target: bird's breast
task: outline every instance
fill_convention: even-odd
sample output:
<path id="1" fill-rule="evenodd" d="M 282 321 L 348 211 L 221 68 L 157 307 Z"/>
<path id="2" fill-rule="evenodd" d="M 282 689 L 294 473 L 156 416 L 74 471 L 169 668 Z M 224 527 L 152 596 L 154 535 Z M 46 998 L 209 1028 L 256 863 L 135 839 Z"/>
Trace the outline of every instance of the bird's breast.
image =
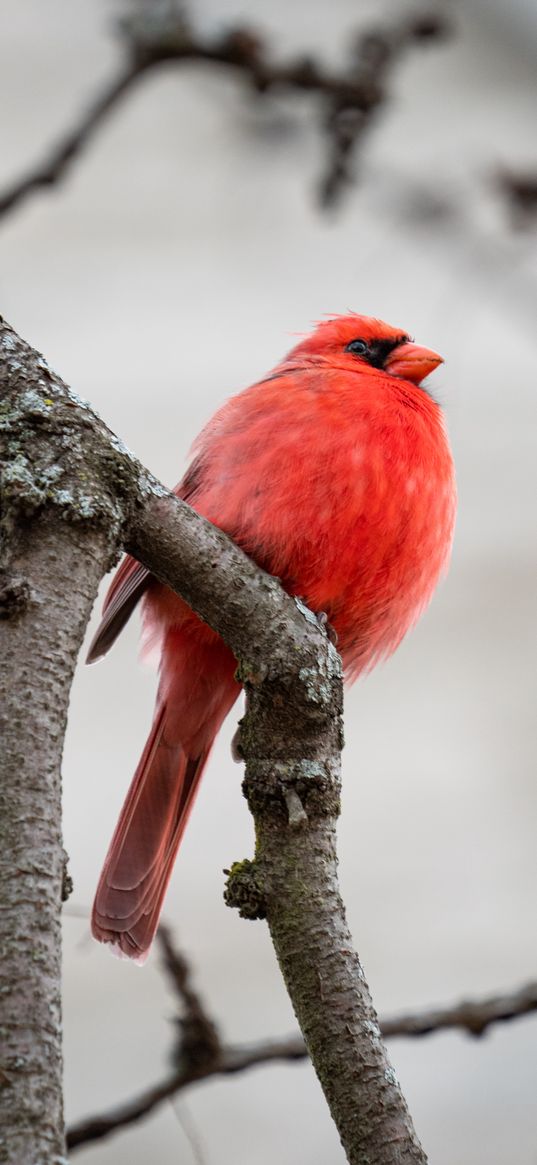
<path id="1" fill-rule="evenodd" d="M 328 383 L 325 377 L 285 381 L 285 392 L 274 383 L 262 384 L 229 402 L 200 447 L 197 468 L 197 486 L 189 502 L 240 544 L 263 568 L 280 578 L 288 591 L 302 596 L 313 610 L 324 611 L 336 629 L 347 672 L 356 674 L 395 648 L 428 601 L 449 556 L 455 507 L 453 467 L 440 409 L 423 391 L 411 385 L 385 383 L 393 378 L 377 377 L 372 388 L 355 377 Z"/>

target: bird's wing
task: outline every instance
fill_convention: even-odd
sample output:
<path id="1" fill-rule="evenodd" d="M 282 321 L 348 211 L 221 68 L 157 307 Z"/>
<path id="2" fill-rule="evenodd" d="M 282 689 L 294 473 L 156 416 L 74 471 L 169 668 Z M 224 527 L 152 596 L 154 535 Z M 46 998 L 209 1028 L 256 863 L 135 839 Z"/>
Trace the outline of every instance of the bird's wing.
<path id="1" fill-rule="evenodd" d="M 92 664 L 107 653 L 122 630 L 140 599 L 153 579 L 151 573 L 130 555 L 126 555 L 119 567 L 112 581 L 104 601 L 102 619 L 90 646 L 86 661 Z M 196 457 L 186 472 L 181 482 L 172 491 L 183 500 L 190 501 L 199 485 L 201 474 L 201 458 Z"/>
<path id="2" fill-rule="evenodd" d="M 128 554 L 120 565 L 112 581 L 104 602 L 102 619 L 90 646 L 86 662 L 91 664 L 106 654 L 127 622 L 134 609 L 148 586 L 152 576 L 149 571 Z"/>

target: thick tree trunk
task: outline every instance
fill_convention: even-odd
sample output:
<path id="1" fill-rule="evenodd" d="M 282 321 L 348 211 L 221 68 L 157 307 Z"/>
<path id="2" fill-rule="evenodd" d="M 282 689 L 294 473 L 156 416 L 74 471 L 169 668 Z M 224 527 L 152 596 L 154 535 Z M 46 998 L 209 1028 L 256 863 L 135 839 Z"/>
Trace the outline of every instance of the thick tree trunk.
<path id="1" fill-rule="evenodd" d="M 69 694 L 76 658 L 107 556 L 104 534 L 43 519 L 21 524 L 11 541 L 10 576 L 3 580 L 0 661 L 0 739 L 1 759 L 0 794 L 0 907 L 2 914 L 2 957 L 0 961 L 0 1161 L 15 1165 L 60 1162 L 65 1156 L 62 1104 L 61 983 L 61 901 L 66 869 L 61 836 L 61 793 L 60 770 Z"/>
<path id="2" fill-rule="evenodd" d="M 0 1161 L 13 1165 L 51 1165 L 65 1160 L 62 1090 L 61 991 L 61 900 L 66 878 L 61 832 L 61 762 L 69 696 L 77 655 L 101 577 L 107 570 L 120 523 L 120 511 L 89 435 L 84 411 L 39 355 L 31 349 L 0 319 L 0 766 Z"/>

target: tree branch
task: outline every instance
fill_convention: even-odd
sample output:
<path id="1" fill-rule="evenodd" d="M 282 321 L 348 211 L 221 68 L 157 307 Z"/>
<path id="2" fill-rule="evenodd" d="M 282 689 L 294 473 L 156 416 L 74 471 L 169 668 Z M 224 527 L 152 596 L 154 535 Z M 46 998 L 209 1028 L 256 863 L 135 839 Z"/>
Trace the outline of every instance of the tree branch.
<path id="1" fill-rule="evenodd" d="M 189 964 L 173 944 L 168 928 L 161 925 L 158 936 L 165 953 L 164 963 L 180 1006 L 184 1006 L 185 1014 L 180 1021 L 180 1043 L 173 1056 L 175 1071 L 128 1101 L 100 1114 L 73 1124 L 67 1132 L 67 1143 L 71 1152 L 88 1143 L 102 1139 L 143 1118 L 185 1088 L 218 1075 L 226 1075 L 277 1062 L 291 1062 L 307 1059 L 308 1053 L 303 1039 L 299 1034 L 236 1047 L 222 1044 L 218 1038 L 215 1026 L 196 992 L 191 988 Z M 515 1020 L 537 1010 L 537 980 L 502 995 L 466 1001 L 440 1008 L 429 1009 L 379 1020 L 383 1038 L 409 1037 L 415 1038 L 441 1031 L 459 1029 L 473 1036 L 481 1036 L 493 1024 Z"/>
<path id="2" fill-rule="evenodd" d="M 278 89 L 316 94 L 321 100 L 328 145 L 327 171 L 319 188 L 322 205 L 333 204 L 351 180 L 351 155 L 377 109 L 387 101 L 390 73 L 404 52 L 413 45 L 443 39 L 450 28 L 444 18 L 430 11 L 394 22 L 392 27 L 374 29 L 355 37 L 348 67 L 336 73 L 306 55 L 280 65 L 272 61 L 262 40 L 248 28 L 239 26 L 218 37 L 205 39 L 194 32 L 184 12 L 173 3 L 161 3 L 152 11 L 145 9 L 123 20 L 120 25 L 126 60 L 117 77 L 112 79 L 64 137 L 45 157 L 0 193 L 0 217 L 5 216 L 38 189 L 55 185 L 64 177 L 72 163 L 87 147 L 106 118 L 147 71 L 164 64 L 182 64 L 188 61 L 229 69 L 243 76 L 259 96 Z"/>
<path id="3" fill-rule="evenodd" d="M 89 1118 L 71 1126 L 67 1134 L 67 1145 L 71 1153 L 79 1147 L 104 1138 L 126 1126 L 138 1122 L 167 1100 L 190 1085 L 213 1076 L 234 1074 L 255 1066 L 272 1062 L 304 1059 L 306 1055 L 305 1046 L 297 1036 L 288 1041 L 268 1041 L 255 1044 L 250 1047 L 226 1048 L 217 1063 L 209 1067 L 197 1069 L 180 1069 L 170 1074 L 155 1086 L 146 1090 L 136 1097 L 99 1116 Z"/>
<path id="4" fill-rule="evenodd" d="M 31 855 L 39 851 L 39 832 L 33 828 L 36 811 L 48 813 L 51 856 L 43 873 L 52 885 L 42 926 L 48 950 L 56 949 L 63 861 L 58 835 L 60 745 L 73 660 L 99 579 L 121 543 L 160 579 L 174 589 L 220 634 L 236 656 L 247 699 L 240 746 L 246 761 L 245 788 L 255 819 L 258 848 L 255 862 L 231 872 L 227 899 L 238 901 L 237 885 L 248 883 L 259 914 L 265 913 L 292 1001 L 350 1163 L 390 1165 L 424 1161 L 403 1096 L 388 1060 L 362 970 L 352 947 L 336 879 L 335 824 L 339 809 L 342 687 L 340 659 L 315 617 L 242 553 L 228 538 L 157 482 L 98 418 L 4 322 L 0 321 L 2 412 L 2 499 L 6 557 L 6 683 L 9 715 L 5 722 L 6 751 L 10 757 L 5 795 L 13 855 L 6 873 L 6 894 L 12 894 L 12 908 L 3 914 L 9 980 L 16 980 L 25 960 L 32 962 L 28 927 L 21 909 L 21 839 Z M 10 1127 L 21 1126 L 19 1159 L 38 1159 L 35 1112 L 29 1125 L 23 1087 L 8 1100 Z M 26 980 L 25 1015 L 40 995 L 58 1000 L 58 956 L 50 968 L 38 965 Z M 8 1069 L 23 1076 L 26 1044 L 17 1025 L 13 1029 Z M 30 779 L 24 805 L 29 827 L 18 836 L 20 776 L 26 765 Z M 39 919 L 41 884 L 28 881 L 29 922 Z M 50 1112 L 58 1113 L 59 1073 L 51 1074 Z M 290 821 L 287 806 L 290 791 L 302 805 L 305 814 Z M 45 1069 L 46 1019 L 36 1015 Z M 50 711 L 51 676 L 61 693 L 57 710 Z M 54 1026 L 54 1063 L 61 1063 L 58 1022 Z M 2 1019 L 10 1023 L 11 1007 L 1 995 Z M 34 748 L 39 726 L 44 752 Z M 50 627 L 49 604 L 56 615 Z M 52 1117 L 55 1139 L 61 1135 Z M 21 738 L 28 752 L 21 758 Z"/>
<path id="5" fill-rule="evenodd" d="M 433 1008 L 381 1020 L 381 1029 L 385 1038 L 402 1037 L 419 1037 L 452 1029 L 458 1029 L 474 1037 L 481 1037 L 490 1026 L 523 1017 L 537 1010 L 537 981 L 532 981 L 510 992 L 481 999 L 464 1000 L 456 1004 L 438 1008 Z"/>

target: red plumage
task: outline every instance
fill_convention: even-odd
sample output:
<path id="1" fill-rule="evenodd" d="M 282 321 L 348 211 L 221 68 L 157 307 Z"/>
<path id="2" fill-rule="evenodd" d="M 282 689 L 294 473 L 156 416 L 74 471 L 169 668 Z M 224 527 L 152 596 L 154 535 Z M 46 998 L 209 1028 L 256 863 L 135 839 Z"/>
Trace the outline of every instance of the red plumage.
<path id="1" fill-rule="evenodd" d="M 435 353 L 414 345 L 402 331 L 373 319 L 350 314 L 321 323 L 267 378 L 229 400 L 205 427 L 194 448 L 195 457 L 176 493 L 223 530 L 291 593 L 300 595 L 314 611 L 325 613 L 336 632 L 347 679 L 353 678 L 393 651 L 427 604 L 450 554 L 456 499 L 453 465 L 440 408 L 419 382 L 442 361 Z M 119 568 L 105 601 L 102 622 L 87 658 L 94 661 L 108 649 L 143 593 L 143 616 L 146 642 L 160 648 L 160 681 L 153 727 L 129 792 L 104 865 L 93 910 L 93 933 L 132 957 L 143 958 L 152 941 L 173 862 L 214 737 L 239 692 L 233 656 L 220 639 L 180 599 L 128 556 Z"/>

